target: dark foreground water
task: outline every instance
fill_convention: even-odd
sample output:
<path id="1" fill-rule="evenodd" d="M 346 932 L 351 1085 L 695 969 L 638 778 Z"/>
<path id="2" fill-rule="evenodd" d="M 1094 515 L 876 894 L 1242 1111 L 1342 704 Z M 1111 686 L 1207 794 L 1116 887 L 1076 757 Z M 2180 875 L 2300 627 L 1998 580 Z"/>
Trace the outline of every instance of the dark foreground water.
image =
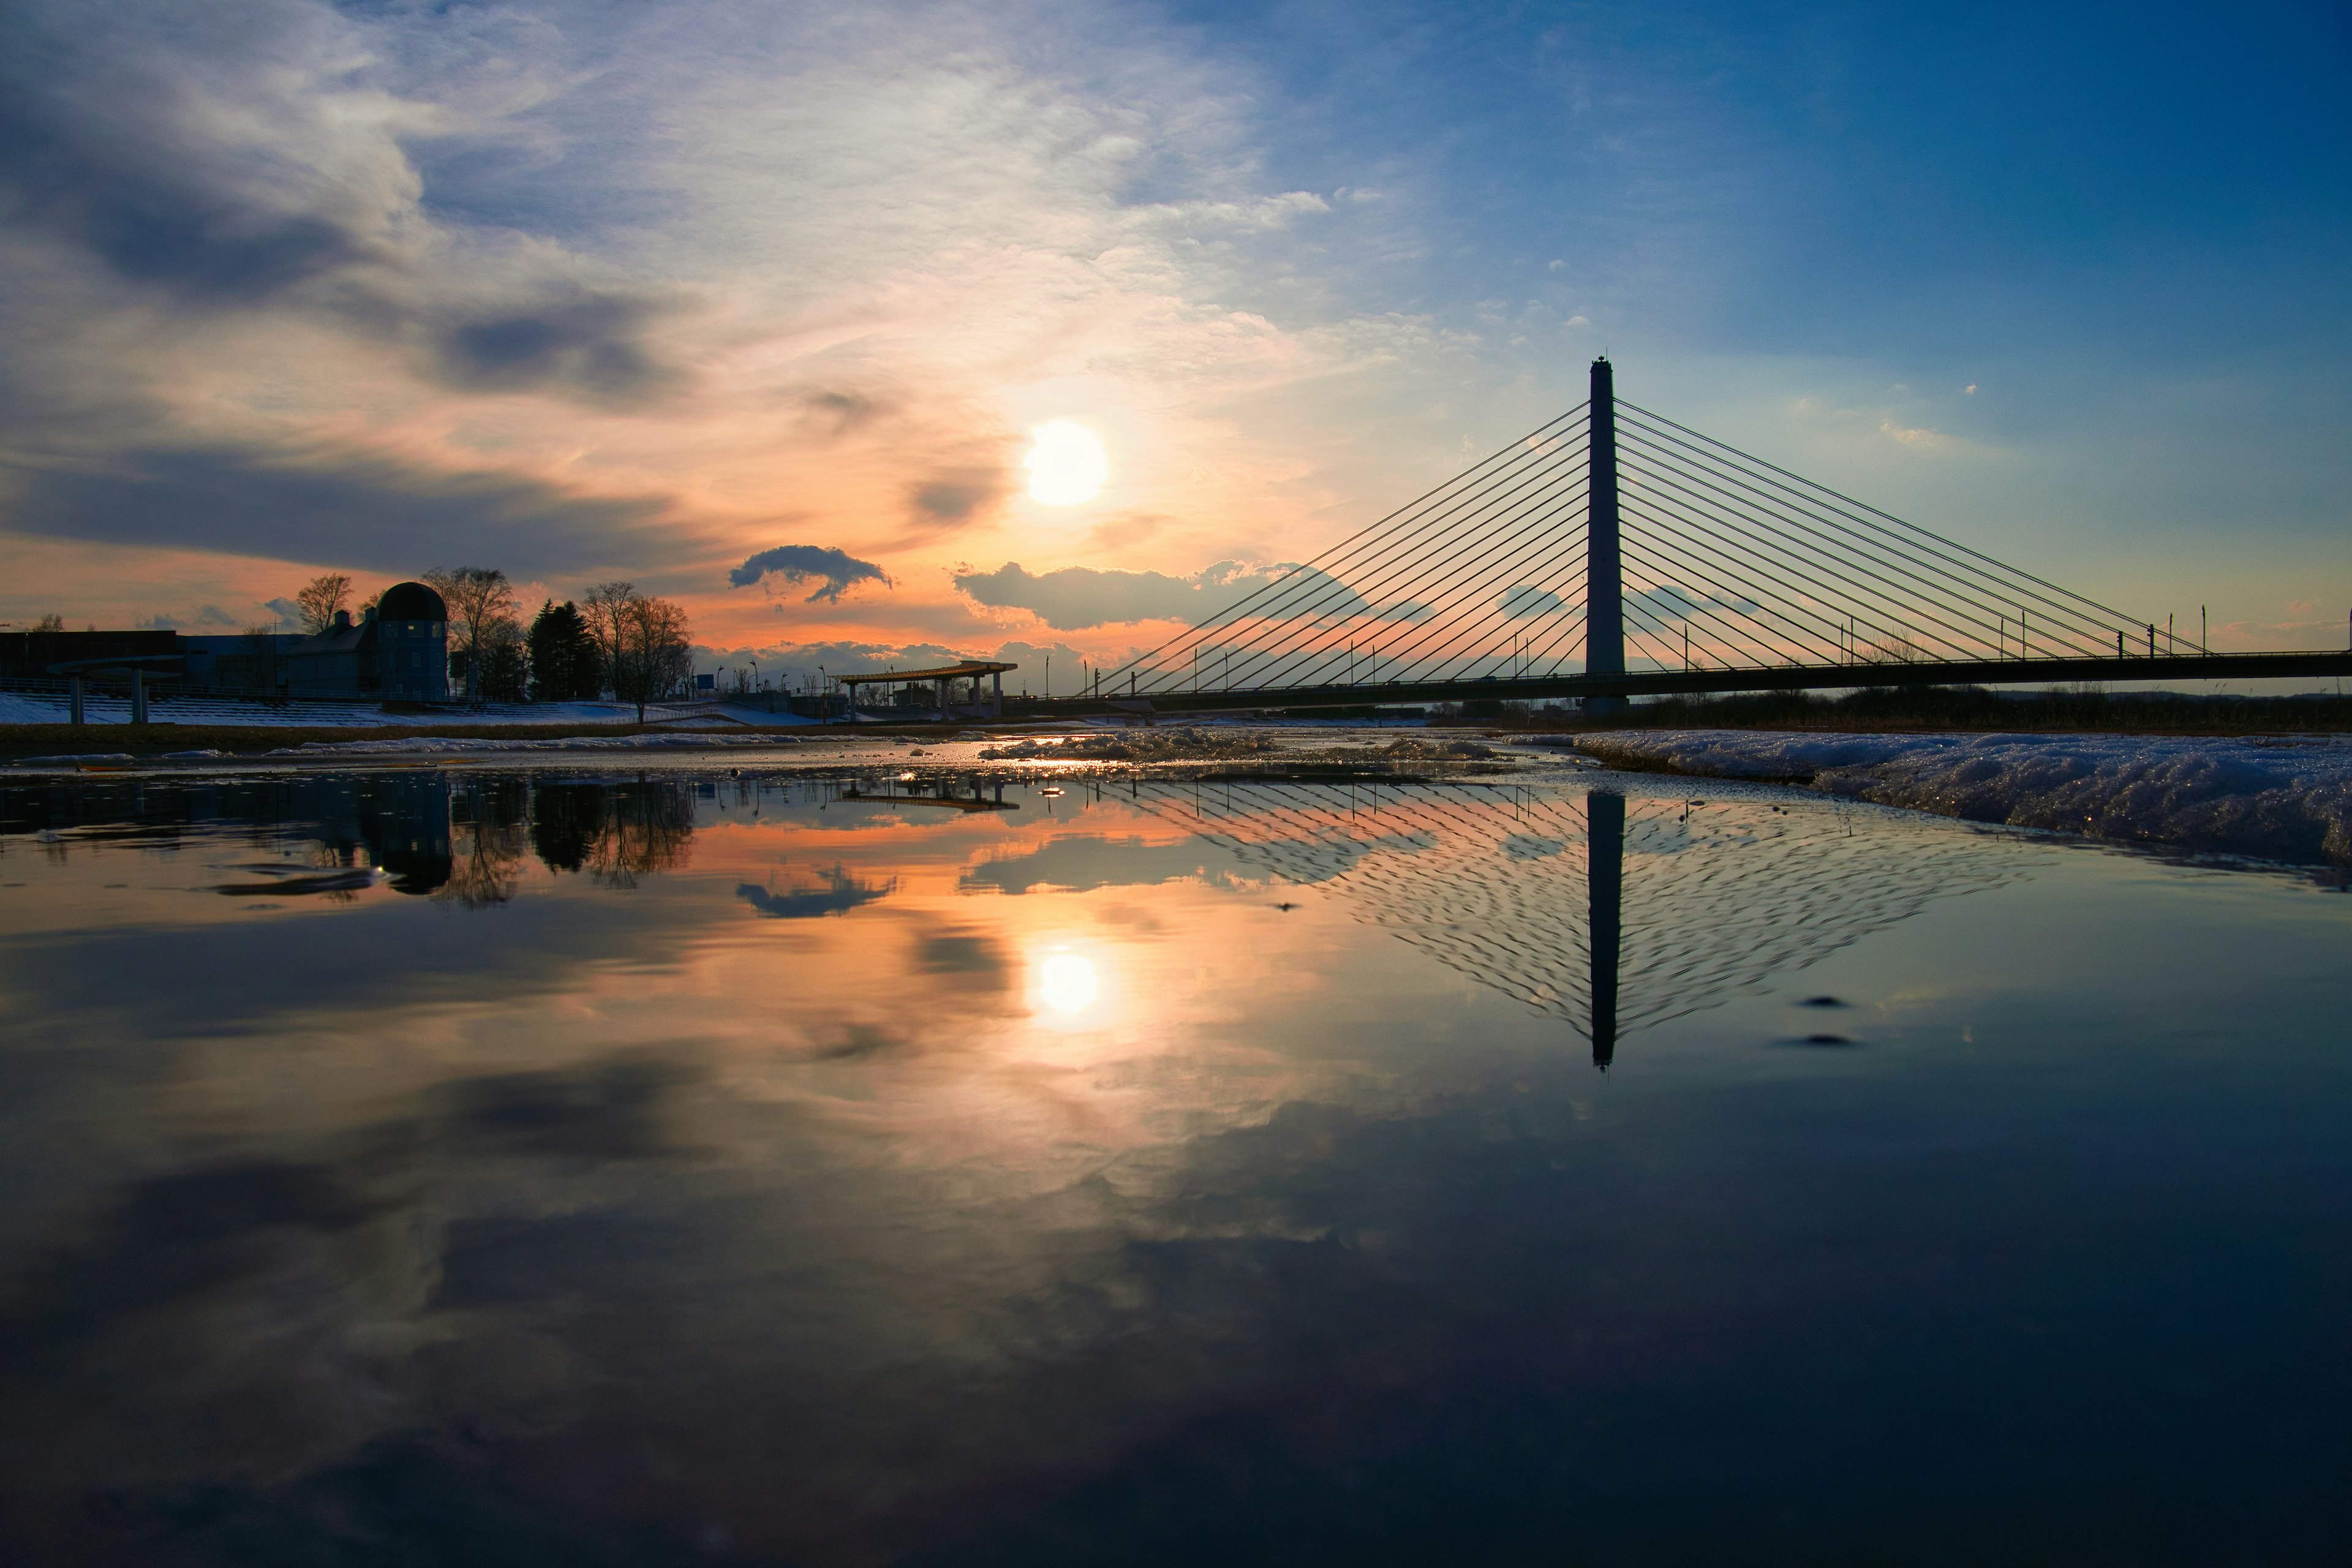
<path id="1" fill-rule="evenodd" d="M 1150 785 L 886 802 L 747 774 L 405 772 L 6 788 L 0 809 L 0 1558 L 173 1564 L 1935 1563 L 2344 1563 L 2352 1525 L 2352 900 L 2290 874 L 2187 868 L 1798 796 L 1603 776 L 1537 786 Z"/>

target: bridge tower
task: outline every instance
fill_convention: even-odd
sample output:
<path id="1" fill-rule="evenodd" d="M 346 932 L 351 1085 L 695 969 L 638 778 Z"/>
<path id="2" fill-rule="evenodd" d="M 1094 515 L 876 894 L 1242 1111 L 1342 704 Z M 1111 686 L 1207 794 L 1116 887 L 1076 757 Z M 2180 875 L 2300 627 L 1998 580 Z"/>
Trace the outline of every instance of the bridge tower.
<path id="1" fill-rule="evenodd" d="M 1589 970 L 1591 980 L 1591 1042 L 1594 1066 L 1605 1071 L 1612 1065 L 1616 1037 L 1622 924 L 1623 867 L 1626 803 L 1622 795 L 1595 790 L 1584 797 L 1588 826 Z"/>
<path id="2" fill-rule="evenodd" d="M 1591 368 L 1588 476 L 1588 535 L 1585 606 L 1585 669 L 1591 675 L 1622 675 L 1625 665 L 1620 549 L 1620 524 L 1613 369 L 1605 356 L 1595 360 Z M 1585 697 L 1584 711 L 1599 714 L 1624 711 L 1629 702 L 1621 695 Z"/>

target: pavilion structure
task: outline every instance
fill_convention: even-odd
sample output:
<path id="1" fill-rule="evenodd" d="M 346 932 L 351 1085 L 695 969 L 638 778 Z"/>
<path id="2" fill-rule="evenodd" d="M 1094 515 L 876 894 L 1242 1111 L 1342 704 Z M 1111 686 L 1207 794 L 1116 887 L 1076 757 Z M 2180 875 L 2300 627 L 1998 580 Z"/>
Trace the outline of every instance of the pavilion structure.
<path id="1" fill-rule="evenodd" d="M 849 689 L 849 713 L 854 721 L 857 715 L 857 688 L 871 685 L 893 686 L 932 685 L 935 689 L 938 721 L 948 722 L 954 701 L 952 691 L 955 681 L 970 680 L 970 706 L 986 706 L 988 719 L 1003 718 L 1002 676 L 1018 668 L 1017 664 L 993 661 L 967 660 L 934 668 L 839 676 L 835 678 Z M 991 682 L 990 693 L 983 703 L 979 684 L 984 676 Z"/>

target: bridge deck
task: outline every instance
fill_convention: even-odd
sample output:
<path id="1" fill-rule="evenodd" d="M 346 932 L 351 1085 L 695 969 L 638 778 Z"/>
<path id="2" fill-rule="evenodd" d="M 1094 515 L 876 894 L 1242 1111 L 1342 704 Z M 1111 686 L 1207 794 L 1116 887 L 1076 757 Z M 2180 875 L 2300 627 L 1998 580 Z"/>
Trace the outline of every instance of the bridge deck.
<path id="1" fill-rule="evenodd" d="M 1994 685 L 2352 676 L 2352 652 L 2334 650 L 2170 656 L 1859 664 L 1630 671 L 1618 676 L 1556 675 L 1260 689 L 1115 693 L 1069 698 L 1005 700 L 1006 715 L 1030 717 L 1128 710 L 1173 713 L 1511 700 L 1516 700 L 1944 685 Z"/>

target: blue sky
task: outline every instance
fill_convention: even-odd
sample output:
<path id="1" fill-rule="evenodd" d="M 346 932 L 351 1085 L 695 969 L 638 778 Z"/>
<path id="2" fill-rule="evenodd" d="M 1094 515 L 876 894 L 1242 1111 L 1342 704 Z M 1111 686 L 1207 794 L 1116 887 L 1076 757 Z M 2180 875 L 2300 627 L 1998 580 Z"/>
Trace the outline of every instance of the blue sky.
<path id="1" fill-rule="evenodd" d="M 558 597 L 616 574 L 685 598 L 714 648 L 1038 650 L 1110 658 L 1166 628 L 1087 615 L 1143 601 L 1106 574 L 1208 584 L 1299 558 L 1582 396 L 1586 362 L 1606 347 L 1626 396 L 2105 599 L 2157 617 L 2210 602 L 2226 647 L 2334 645 L 2352 601 L 2346 510 L 2352 26 L 2340 5 L 2247 7 L 1265 5 L 322 5 L 274 0 L 222 11 L 111 1 L 16 6 L 0 36 L 0 618 L 247 622 L 315 570 L 388 581 L 473 554 Z M 1046 510 L 1021 493 L 1024 432 L 1066 416 L 1101 431 L 1113 479 L 1096 505 Z M 839 552 L 873 571 L 818 602 L 740 569 L 767 551 Z M 958 586 L 1040 582 L 1048 617 Z"/>

